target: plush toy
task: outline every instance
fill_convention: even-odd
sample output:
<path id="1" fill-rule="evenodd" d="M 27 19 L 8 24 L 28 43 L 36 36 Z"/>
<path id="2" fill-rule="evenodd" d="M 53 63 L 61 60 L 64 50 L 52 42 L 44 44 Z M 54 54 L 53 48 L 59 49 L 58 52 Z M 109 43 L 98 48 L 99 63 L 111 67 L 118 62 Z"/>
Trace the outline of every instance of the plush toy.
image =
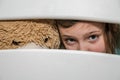
<path id="1" fill-rule="evenodd" d="M 41 48 L 48 48 L 52 49 L 59 48 L 60 43 L 59 36 L 57 28 L 56 29 L 54 22 L 55 24 L 54 20 L 14 20 L 10 21 L 0 21 L 0 49 L 14 49 L 24 47 L 28 45 L 29 44 L 34 44 L 40 47 Z"/>

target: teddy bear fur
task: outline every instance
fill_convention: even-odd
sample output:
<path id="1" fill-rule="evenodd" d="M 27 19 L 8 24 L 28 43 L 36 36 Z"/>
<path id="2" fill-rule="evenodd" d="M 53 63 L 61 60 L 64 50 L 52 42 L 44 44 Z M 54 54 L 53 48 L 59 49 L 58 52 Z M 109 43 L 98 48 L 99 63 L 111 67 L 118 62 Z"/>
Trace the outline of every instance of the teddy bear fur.
<path id="1" fill-rule="evenodd" d="M 0 49 L 14 49 L 19 48 L 26 45 L 30 43 L 34 43 L 39 46 L 42 47 L 53 49 L 55 49 L 59 48 L 60 43 L 59 34 L 57 29 L 55 25 L 55 21 L 53 20 L 44 20 L 40 19 L 42 20 L 14 20 L 4 21 L 0 21 Z"/>

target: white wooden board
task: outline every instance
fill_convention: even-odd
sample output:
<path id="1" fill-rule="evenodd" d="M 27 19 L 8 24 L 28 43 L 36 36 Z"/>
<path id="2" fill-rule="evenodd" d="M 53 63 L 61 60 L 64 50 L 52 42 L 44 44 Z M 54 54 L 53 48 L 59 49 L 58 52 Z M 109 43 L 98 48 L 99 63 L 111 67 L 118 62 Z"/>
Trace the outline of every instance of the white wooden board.
<path id="1" fill-rule="evenodd" d="M 82 51 L 63 50 L 57 50 L 39 49 L 20 49 L 16 50 L 1 50 L 0 53 L 0 80 L 120 80 L 120 56 L 116 55 L 112 55 L 106 54 L 97 53 Z"/>
<path id="2" fill-rule="evenodd" d="M 4 20 L 19 19 L 69 19 L 86 20 L 99 21 L 103 22 L 116 23 L 120 23 L 120 0 L 0 0 L 0 20 Z"/>

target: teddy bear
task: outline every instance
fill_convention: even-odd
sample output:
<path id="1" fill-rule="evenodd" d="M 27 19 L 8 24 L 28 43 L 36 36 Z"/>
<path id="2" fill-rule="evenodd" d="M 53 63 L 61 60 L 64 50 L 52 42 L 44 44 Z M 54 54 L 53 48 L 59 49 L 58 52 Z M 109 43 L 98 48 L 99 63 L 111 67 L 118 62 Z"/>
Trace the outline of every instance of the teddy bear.
<path id="1" fill-rule="evenodd" d="M 41 48 L 58 49 L 60 44 L 59 34 L 56 25 L 55 27 L 55 22 L 54 20 L 42 19 L 33 19 L 35 20 L 31 19 L 33 20 L 4 20 L 0 21 L 0 49 L 16 49 L 24 47 L 28 45 L 29 44 L 34 44 Z"/>

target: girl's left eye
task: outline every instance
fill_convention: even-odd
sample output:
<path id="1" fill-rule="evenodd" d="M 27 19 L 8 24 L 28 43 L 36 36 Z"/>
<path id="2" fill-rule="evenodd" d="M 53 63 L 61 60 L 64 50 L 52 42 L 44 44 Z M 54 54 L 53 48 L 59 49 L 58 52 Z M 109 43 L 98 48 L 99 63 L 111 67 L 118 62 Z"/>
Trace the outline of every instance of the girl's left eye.
<path id="1" fill-rule="evenodd" d="M 89 41 L 96 41 L 97 40 L 99 36 L 97 35 L 92 35 L 90 36 L 89 37 Z"/>

